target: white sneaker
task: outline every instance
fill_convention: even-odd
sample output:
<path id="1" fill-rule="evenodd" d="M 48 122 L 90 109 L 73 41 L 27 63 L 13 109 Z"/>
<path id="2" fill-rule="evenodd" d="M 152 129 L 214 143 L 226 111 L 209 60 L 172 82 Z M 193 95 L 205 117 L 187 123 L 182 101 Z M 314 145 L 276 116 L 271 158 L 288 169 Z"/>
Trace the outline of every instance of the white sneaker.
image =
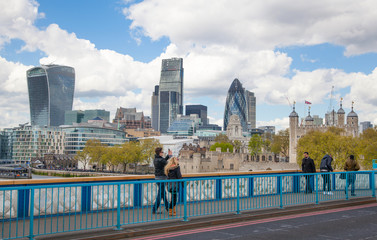
<path id="1" fill-rule="evenodd" d="M 328 192 L 328 195 L 333 195 L 333 193 L 332 192 Z"/>

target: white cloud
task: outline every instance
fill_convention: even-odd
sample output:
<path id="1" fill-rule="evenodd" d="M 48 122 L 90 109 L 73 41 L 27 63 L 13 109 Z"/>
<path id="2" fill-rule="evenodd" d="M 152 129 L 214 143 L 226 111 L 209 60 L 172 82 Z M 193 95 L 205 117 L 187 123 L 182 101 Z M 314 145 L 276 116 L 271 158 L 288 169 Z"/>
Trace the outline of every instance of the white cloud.
<path id="1" fill-rule="evenodd" d="M 78 38 L 76 34 L 60 28 L 58 23 L 49 25 L 46 29 L 38 29 L 33 22 L 44 14 L 38 12 L 38 3 L 34 1 L 18 0 L 0 3 L 0 47 L 13 39 L 20 39 L 24 41 L 23 51 L 41 50 L 47 55 L 39 61 L 43 64 L 55 63 L 72 66 L 76 69 L 75 109 L 89 109 L 98 108 L 111 110 L 111 119 L 117 107 L 136 107 L 147 115 L 150 113 L 150 98 L 154 86 L 159 82 L 161 58 L 180 57 L 184 58 L 185 75 L 184 79 L 185 97 L 194 103 L 196 97 L 211 97 L 221 103 L 225 102 L 226 93 L 233 79 L 238 77 L 245 88 L 256 93 L 257 103 L 278 104 L 287 103 L 286 97 L 298 101 L 305 98 L 319 103 L 327 96 L 332 86 L 342 89 L 351 88 L 349 94 L 345 96 L 345 101 L 355 100 L 357 108 L 362 112 L 372 111 L 377 104 L 375 96 L 376 89 L 376 71 L 369 75 L 358 73 L 348 73 L 335 69 L 320 69 L 310 72 L 295 70 L 292 74 L 290 67 L 292 59 L 284 53 L 273 51 L 277 47 L 295 45 L 308 45 L 328 42 L 345 46 L 349 55 L 377 51 L 376 36 L 377 30 L 373 25 L 377 16 L 373 1 L 322 1 L 303 2 L 290 0 L 284 2 L 277 0 L 260 2 L 244 0 L 230 2 L 223 0 L 207 2 L 185 0 L 179 1 L 168 0 L 146 1 L 132 5 L 124 11 L 128 19 L 132 20 L 131 29 L 136 39 L 144 34 L 154 40 L 167 36 L 172 42 L 161 55 L 149 63 L 136 62 L 131 56 L 104 49 L 99 49 L 89 40 Z M 4 58 L 0 58 L 0 80 L 2 96 L 11 96 L 16 110 L 12 110 L 9 118 L 28 115 L 28 106 L 25 71 L 31 67 L 8 61 Z M 284 125 L 283 118 L 264 125 Z M 5 115 L 7 103 L 0 101 L 1 112 Z M 222 119 L 214 118 L 210 121 L 222 125 Z M 377 123 L 377 114 L 372 113 L 368 115 Z M 18 115 L 15 111 L 26 112 Z"/>
<path id="2" fill-rule="evenodd" d="M 276 128 L 276 132 L 278 132 L 280 130 L 284 130 L 288 128 L 289 128 L 289 118 L 287 117 L 283 117 L 285 118 L 279 118 L 269 121 L 257 121 L 257 127 L 264 126 L 275 126 Z"/>

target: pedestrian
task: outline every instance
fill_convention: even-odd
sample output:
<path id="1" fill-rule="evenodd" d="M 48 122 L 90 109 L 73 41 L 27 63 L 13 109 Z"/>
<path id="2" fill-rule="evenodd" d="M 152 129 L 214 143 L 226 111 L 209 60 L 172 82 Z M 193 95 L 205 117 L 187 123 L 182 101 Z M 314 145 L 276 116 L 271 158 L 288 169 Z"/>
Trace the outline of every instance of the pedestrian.
<path id="1" fill-rule="evenodd" d="M 170 159 L 165 167 L 165 173 L 169 180 L 170 179 L 182 179 L 181 171 L 180 170 L 179 161 L 177 157 L 174 157 Z M 172 216 L 176 216 L 176 208 L 175 208 L 177 201 L 177 195 L 179 191 L 180 182 L 174 182 L 172 183 L 168 183 L 168 190 L 171 194 L 171 200 L 169 206 L 169 215 Z"/>
<path id="2" fill-rule="evenodd" d="M 167 157 L 163 157 L 164 153 L 162 148 L 158 146 L 155 150 L 156 155 L 155 156 L 154 160 L 155 174 L 155 179 L 158 180 L 164 180 L 168 179 L 164 172 L 164 169 L 166 165 L 168 160 L 172 154 L 171 150 L 169 148 L 168 153 L 169 154 L 165 156 Z M 152 214 L 156 214 L 159 207 L 161 203 L 162 198 L 163 199 L 166 211 L 168 211 L 168 202 L 166 196 L 165 187 L 165 183 L 163 182 L 156 182 L 158 189 L 155 202 L 153 207 L 152 208 Z"/>
<path id="3" fill-rule="evenodd" d="M 349 171 L 357 171 L 360 169 L 360 165 L 359 164 L 355 159 L 354 155 L 350 155 L 345 164 L 344 170 Z M 349 173 L 348 176 L 348 181 L 346 187 L 347 189 L 351 184 L 351 196 L 356 196 L 355 191 L 355 187 L 356 173 Z"/>
<path id="4" fill-rule="evenodd" d="M 320 167 L 321 174 L 322 173 L 323 183 L 323 193 L 324 195 L 329 194 L 327 195 L 332 195 L 331 188 L 330 176 L 329 172 L 332 172 L 333 170 L 332 166 L 331 165 L 333 159 L 331 155 L 327 154 L 322 158 L 321 162 Z M 327 191 L 329 192 L 326 192 L 326 185 L 327 187 Z"/>
<path id="5" fill-rule="evenodd" d="M 315 173 L 316 171 L 315 165 L 313 159 L 310 158 L 308 152 L 304 152 L 304 157 L 302 160 L 302 172 L 305 173 Z M 309 175 L 305 175 L 306 183 L 305 193 L 312 193 L 312 189 L 313 175 L 307 174 Z"/>

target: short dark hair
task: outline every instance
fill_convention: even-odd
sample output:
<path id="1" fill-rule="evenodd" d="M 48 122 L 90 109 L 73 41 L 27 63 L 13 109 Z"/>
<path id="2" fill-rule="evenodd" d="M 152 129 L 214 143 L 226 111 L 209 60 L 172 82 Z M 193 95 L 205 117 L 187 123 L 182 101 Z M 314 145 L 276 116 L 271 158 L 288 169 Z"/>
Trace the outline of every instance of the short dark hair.
<path id="1" fill-rule="evenodd" d="M 157 147 L 155 150 L 156 155 L 158 155 L 162 152 L 162 148 L 161 147 Z"/>
<path id="2" fill-rule="evenodd" d="M 305 152 L 303 153 L 309 155 L 309 153 L 307 152 Z"/>
<path id="3" fill-rule="evenodd" d="M 353 160 L 354 160 L 354 155 L 350 155 L 350 159 Z"/>

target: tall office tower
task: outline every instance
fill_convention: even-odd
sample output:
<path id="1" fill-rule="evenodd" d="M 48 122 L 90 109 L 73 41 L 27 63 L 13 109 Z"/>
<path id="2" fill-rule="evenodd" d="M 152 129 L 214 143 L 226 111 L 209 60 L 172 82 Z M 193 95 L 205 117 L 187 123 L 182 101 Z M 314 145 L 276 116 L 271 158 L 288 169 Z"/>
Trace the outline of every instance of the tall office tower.
<path id="1" fill-rule="evenodd" d="M 191 114 L 197 114 L 201 120 L 202 125 L 207 125 L 207 106 L 201 105 L 186 105 L 186 116 L 189 116 Z"/>
<path id="2" fill-rule="evenodd" d="M 228 91 L 225 107 L 224 116 L 224 129 L 222 130 L 226 131 L 230 118 L 231 115 L 238 115 L 241 123 L 242 128 L 243 132 L 248 130 L 247 126 L 248 114 L 248 107 L 246 95 L 246 92 L 242 86 L 242 85 L 238 79 L 236 77 L 232 83 Z"/>
<path id="3" fill-rule="evenodd" d="M 248 117 L 247 121 L 250 126 L 251 129 L 256 128 L 256 98 L 253 92 L 246 90 L 246 97 L 248 108 Z"/>
<path id="4" fill-rule="evenodd" d="M 151 124 L 153 129 L 157 131 L 158 131 L 158 126 L 159 126 L 158 122 L 159 118 L 159 85 L 157 85 L 156 84 L 155 89 L 151 98 Z"/>
<path id="5" fill-rule="evenodd" d="M 72 110 L 75 81 L 75 73 L 74 68 L 66 66 L 56 65 L 43 65 L 40 67 L 36 67 L 32 68 L 27 71 L 27 78 L 29 97 L 31 125 L 48 126 L 58 126 L 64 124 L 65 116 L 65 111 Z"/>
<path id="6" fill-rule="evenodd" d="M 159 88 L 159 120 L 158 122 L 159 126 L 158 130 L 162 133 L 166 133 L 170 125 L 176 118 L 177 114 L 183 114 L 183 77 L 184 73 L 183 64 L 183 58 L 172 58 L 170 59 L 163 59 L 162 61 L 161 74 Z"/>

